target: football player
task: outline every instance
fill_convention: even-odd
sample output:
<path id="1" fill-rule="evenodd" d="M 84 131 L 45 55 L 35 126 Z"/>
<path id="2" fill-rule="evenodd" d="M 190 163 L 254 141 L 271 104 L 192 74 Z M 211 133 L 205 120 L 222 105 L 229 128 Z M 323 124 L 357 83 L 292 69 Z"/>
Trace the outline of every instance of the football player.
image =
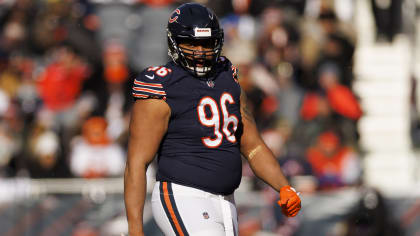
<path id="1" fill-rule="evenodd" d="M 125 202 L 130 236 L 143 235 L 143 210 L 146 193 L 146 171 L 148 166 L 156 156 L 158 165 L 157 174 L 151 201 L 154 218 L 165 235 L 182 235 L 205 236 L 238 235 L 237 214 L 233 195 L 241 180 L 241 154 L 246 158 L 255 174 L 280 193 L 279 203 L 284 214 L 289 217 L 296 216 L 301 208 L 301 201 L 295 190 L 289 185 L 272 153 L 260 137 L 252 115 L 247 107 L 246 96 L 239 86 L 236 69 L 227 58 L 221 56 L 223 41 L 223 31 L 215 14 L 204 6 L 194 3 L 188 3 L 182 5 L 172 12 L 167 25 L 168 53 L 172 60 L 163 66 L 153 66 L 146 69 L 135 79 L 132 93 L 136 101 L 133 106 L 130 124 L 130 133 L 127 162 L 124 179 L 125 189 Z"/>

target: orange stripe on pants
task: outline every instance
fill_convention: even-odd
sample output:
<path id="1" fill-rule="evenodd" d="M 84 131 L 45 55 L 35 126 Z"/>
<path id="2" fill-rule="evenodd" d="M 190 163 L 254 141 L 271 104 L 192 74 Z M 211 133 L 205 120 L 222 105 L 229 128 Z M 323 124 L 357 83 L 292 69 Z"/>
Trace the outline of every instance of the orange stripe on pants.
<path id="1" fill-rule="evenodd" d="M 167 187 L 167 182 L 163 182 L 164 200 L 167 206 L 169 212 L 177 230 L 180 236 L 184 236 L 184 235 L 181 228 L 179 223 L 174 212 L 172 205 L 169 198 L 169 195 Z"/>

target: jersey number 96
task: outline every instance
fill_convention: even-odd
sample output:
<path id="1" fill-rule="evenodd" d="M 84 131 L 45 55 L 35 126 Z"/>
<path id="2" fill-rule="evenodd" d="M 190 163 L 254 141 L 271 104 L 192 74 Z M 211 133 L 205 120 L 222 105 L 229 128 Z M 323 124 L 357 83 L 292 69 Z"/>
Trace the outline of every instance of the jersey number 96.
<path id="1" fill-rule="evenodd" d="M 234 115 L 230 115 L 227 110 L 226 103 L 235 104 L 235 102 L 231 94 L 227 93 L 223 93 L 220 98 L 219 104 L 212 98 L 208 96 L 202 98 L 199 103 L 197 110 L 199 120 L 201 124 L 207 127 L 213 127 L 214 133 L 215 138 L 209 137 L 202 137 L 202 141 L 204 145 L 210 148 L 217 148 L 222 142 L 224 137 L 231 143 L 236 143 L 236 138 L 234 134 L 237 129 L 238 123 L 238 118 Z M 207 116 L 205 111 L 207 105 L 211 112 L 211 116 Z M 231 132 L 228 128 L 231 124 L 233 132 Z M 222 115 L 222 123 L 221 120 L 221 113 Z"/>

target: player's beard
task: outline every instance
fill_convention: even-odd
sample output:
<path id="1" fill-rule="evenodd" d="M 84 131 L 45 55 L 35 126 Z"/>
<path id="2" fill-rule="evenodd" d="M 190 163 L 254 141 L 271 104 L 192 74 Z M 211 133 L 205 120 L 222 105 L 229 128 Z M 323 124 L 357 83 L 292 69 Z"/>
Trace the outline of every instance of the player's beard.
<path id="1" fill-rule="evenodd" d="M 213 50 L 203 51 L 195 51 L 181 48 L 181 52 L 185 55 L 184 56 L 186 63 L 185 67 L 193 72 L 200 77 L 207 75 L 212 69 L 214 63 L 215 53 Z"/>

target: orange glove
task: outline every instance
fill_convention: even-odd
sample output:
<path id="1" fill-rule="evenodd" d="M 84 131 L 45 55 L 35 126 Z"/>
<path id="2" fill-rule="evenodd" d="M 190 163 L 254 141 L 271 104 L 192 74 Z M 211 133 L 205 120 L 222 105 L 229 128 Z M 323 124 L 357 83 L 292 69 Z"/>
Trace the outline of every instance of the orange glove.
<path id="1" fill-rule="evenodd" d="M 290 186 L 283 186 L 280 190 L 280 199 L 278 202 L 282 209 L 283 214 L 288 217 L 293 217 L 297 215 L 301 208 L 301 201 L 299 195 L 296 191 L 295 189 Z"/>

